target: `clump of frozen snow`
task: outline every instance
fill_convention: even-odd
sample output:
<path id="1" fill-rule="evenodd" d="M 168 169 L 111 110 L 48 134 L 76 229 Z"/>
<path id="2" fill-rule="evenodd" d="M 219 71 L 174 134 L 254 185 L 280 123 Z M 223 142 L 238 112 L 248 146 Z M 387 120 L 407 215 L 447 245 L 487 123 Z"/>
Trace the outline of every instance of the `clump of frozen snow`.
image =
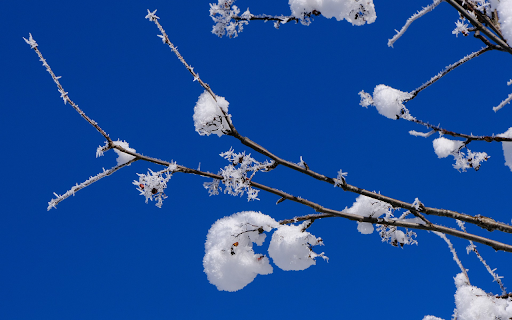
<path id="1" fill-rule="evenodd" d="M 404 92 L 382 84 L 376 86 L 373 93 L 373 97 L 369 94 L 363 91 L 359 92 L 361 99 L 360 105 L 364 107 L 371 105 L 375 106 L 380 114 L 388 118 L 395 120 L 401 117 L 410 118 L 409 111 L 404 107 L 403 101 L 412 97 L 411 93 Z"/>
<path id="2" fill-rule="evenodd" d="M 374 22 L 376 18 L 375 8 L 372 0 L 289 0 L 289 4 L 293 16 L 300 18 L 303 23 L 308 24 L 310 19 L 305 15 L 312 13 L 313 11 L 317 11 L 327 18 L 335 18 L 339 21 L 344 19 L 353 24 L 359 26 L 367 23 L 369 24 Z"/>
<path id="3" fill-rule="evenodd" d="M 462 272 L 455 277 L 455 282 L 457 289 L 455 296 L 456 309 L 455 311 L 458 320 L 469 320 L 492 319 L 508 319 L 512 318 L 512 301 L 505 299 L 500 299 L 488 294 L 480 288 L 470 285 L 467 281 L 466 277 Z"/>
<path id="4" fill-rule="evenodd" d="M 486 152 L 473 152 L 466 147 L 467 151 L 467 155 L 460 150 L 464 147 L 464 142 L 456 140 L 451 140 L 443 137 L 439 137 L 433 141 L 434 150 L 438 158 L 444 158 L 450 155 L 452 155 L 456 161 L 453 167 L 457 170 L 465 172 L 469 168 L 473 168 L 478 171 L 481 165 L 482 161 L 486 161 L 489 157 Z"/>
<path id="5" fill-rule="evenodd" d="M 117 163 L 118 166 L 128 162 L 134 159 L 135 157 L 129 154 L 119 151 L 119 150 L 114 148 L 114 151 L 118 154 Z M 126 141 L 116 140 L 118 141 L 114 141 L 114 144 L 123 148 L 128 151 L 134 152 L 135 154 L 136 150 L 134 149 L 129 147 L 129 145 Z M 97 157 L 98 155 L 98 150 L 97 152 Z"/>
<path id="6" fill-rule="evenodd" d="M 218 220 L 213 224 L 208 233 L 205 245 L 205 255 L 203 259 L 203 263 L 204 271 L 207 275 L 209 282 L 216 286 L 218 290 L 225 291 L 236 291 L 241 289 L 254 280 L 258 274 L 265 275 L 272 273 L 273 269 L 267 257 L 261 254 L 255 254 L 253 250 L 253 242 L 260 246 L 263 244 L 266 236 L 263 232 L 268 231 L 280 225 L 272 218 L 259 212 L 249 211 L 237 213 L 232 215 Z"/>
<path id="7" fill-rule="evenodd" d="M 216 102 L 206 89 L 200 96 L 194 108 L 194 113 L 193 118 L 196 131 L 201 135 L 209 135 L 213 133 L 218 135 L 219 137 L 230 131 L 227 117 L 230 117 L 228 110 L 229 103 L 222 97 L 216 95 Z"/>
<path id="8" fill-rule="evenodd" d="M 275 264 L 280 268 L 287 271 L 292 270 L 297 271 L 304 270 L 316 264 L 315 258 L 320 257 L 327 259 L 323 252 L 319 254 L 313 252 L 312 247 L 318 245 L 323 245 L 322 239 L 316 237 L 304 229 L 311 223 L 307 221 L 299 225 L 284 225 L 279 227 L 273 234 L 271 242 L 268 251 L 270 256 Z"/>
<path id="9" fill-rule="evenodd" d="M 392 207 L 391 205 L 381 201 L 374 199 L 368 197 L 363 195 L 359 195 L 350 209 L 345 210 L 345 212 L 359 215 L 363 217 L 370 217 L 377 218 L 385 214 L 389 213 Z M 374 229 L 373 224 L 366 222 L 357 222 L 358 226 L 357 228 L 360 233 L 365 234 L 369 234 L 373 233 Z"/>
<path id="10" fill-rule="evenodd" d="M 504 154 L 505 161 L 505 165 L 509 167 L 512 172 L 512 142 L 502 142 L 502 146 Z M 512 138 L 512 127 L 511 127 L 504 133 L 497 135 L 498 137 L 511 138 Z"/>
<path id="11" fill-rule="evenodd" d="M 499 20 L 500 24 L 500 28 L 503 35 L 509 45 L 512 45 L 512 0 L 500 0 L 497 6 Z"/>
<path id="12" fill-rule="evenodd" d="M 438 158 L 444 158 L 450 155 L 452 155 L 456 153 L 461 149 L 464 144 L 462 141 L 452 140 L 443 137 L 439 137 L 433 141 L 433 144 L 434 150 Z"/>

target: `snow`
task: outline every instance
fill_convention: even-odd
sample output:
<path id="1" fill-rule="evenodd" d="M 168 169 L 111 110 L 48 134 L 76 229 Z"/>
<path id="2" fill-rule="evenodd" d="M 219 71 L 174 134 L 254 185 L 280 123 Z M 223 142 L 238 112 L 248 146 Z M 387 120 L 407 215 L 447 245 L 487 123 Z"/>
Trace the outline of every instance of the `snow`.
<path id="1" fill-rule="evenodd" d="M 311 247 L 317 245 L 323 245 L 322 239 L 316 237 L 304 229 L 310 224 L 310 220 L 298 225 L 284 225 L 279 227 L 273 234 L 268 251 L 270 256 L 275 264 L 283 270 L 288 271 L 292 270 L 295 271 L 305 270 L 311 266 L 316 264 L 315 258 L 320 257 L 327 259 L 324 255 L 324 253 L 318 254 L 312 251 Z"/>
<path id="2" fill-rule="evenodd" d="M 173 173 L 177 168 L 176 163 L 172 162 L 169 167 L 163 170 L 157 172 L 153 172 L 150 168 L 147 174 L 136 174 L 139 176 L 139 180 L 135 180 L 132 182 L 137 188 L 141 195 L 145 196 L 145 202 L 148 203 L 148 200 L 155 201 L 157 207 L 161 208 L 163 204 L 163 200 L 167 198 L 164 192 L 167 186 L 167 182 L 171 179 Z"/>
<path id="3" fill-rule="evenodd" d="M 505 165 L 509 167 L 512 172 L 512 142 L 502 142 L 502 146 L 504 154 L 505 161 Z M 504 133 L 497 135 L 498 137 L 511 138 L 512 138 L 512 127 L 511 127 Z"/>
<path id="4" fill-rule="evenodd" d="M 364 107 L 371 105 L 375 106 L 380 114 L 390 119 L 395 120 L 405 116 L 410 117 L 408 111 L 403 104 L 403 101 L 412 97 L 411 93 L 403 92 L 383 84 L 380 84 L 375 87 L 373 94 L 373 98 L 367 93 L 363 91 L 359 92 L 361 99 L 360 105 Z"/>
<path id="5" fill-rule="evenodd" d="M 308 19 L 303 15 L 311 13 L 315 10 L 319 12 L 326 18 L 336 18 L 337 21 L 346 20 L 354 25 L 362 25 L 366 23 L 370 24 L 374 22 L 376 18 L 376 14 L 373 2 L 373 0 L 293 0 L 289 0 L 289 5 L 293 16 L 300 18 L 304 22 L 308 23 Z"/>
<path id="6" fill-rule="evenodd" d="M 457 153 L 464 144 L 462 141 L 452 140 L 443 137 L 439 137 L 433 141 L 433 144 L 434 150 L 438 158 L 445 158 L 450 155 Z"/>
<path id="7" fill-rule="evenodd" d="M 512 44 L 512 0 L 501 0 L 497 6 L 498 13 L 501 31 L 508 44 Z"/>
<path id="8" fill-rule="evenodd" d="M 26 43 L 30 45 L 31 49 L 35 49 L 38 46 L 36 42 L 33 38 L 30 32 L 29 35 L 29 39 L 27 39 L 23 37 L 23 39 L 24 39 Z"/>
<path id="9" fill-rule="evenodd" d="M 457 289 L 455 296 L 456 309 L 455 311 L 458 320 L 470 320 L 493 319 L 508 319 L 512 318 L 512 301 L 504 299 L 497 298 L 488 294 L 483 290 L 468 283 L 464 274 L 460 273 L 455 278 L 455 282 Z"/>
<path id="10" fill-rule="evenodd" d="M 210 283 L 216 286 L 218 290 L 225 291 L 237 291 L 243 288 L 254 280 L 257 275 L 265 275 L 270 274 L 274 271 L 267 257 L 261 254 L 254 253 L 253 248 L 253 242 L 260 246 L 263 244 L 266 236 L 262 231 L 268 231 L 280 225 L 272 218 L 259 212 L 251 211 L 244 211 L 218 220 L 213 224 L 208 233 L 205 245 L 205 255 L 203 259 L 203 264 L 204 270 Z"/>
<path id="11" fill-rule="evenodd" d="M 352 207 L 346 210 L 347 213 L 356 214 L 365 217 L 372 217 L 377 218 L 386 213 L 391 209 L 391 205 L 381 201 L 373 199 L 363 195 L 359 195 L 353 204 Z M 365 234 L 369 234 L 373 233 L 374 229 L 373 224 L 366 222 L 357 222 L 358 226 L 357 228 L 360 233 Z"/>
<path id="12" fill-rule="evenodd" d="M 229 103 L 222 97 L 216 95 L 216 102 L 206 89 L 200 96 L 194 108 L 193 121 L 194 119 L 195 130 L 201 135 L 206 135 L 208 136 L 213 133 L 218 135 L 219 137 L 230 131 L 230 128 L 226 116 L 230 117 L 228 110 Z"/>
<path id="13" fill-rule="evenodd" d="M 130 161 L 134 159 L 135 157 L 129 154 L 120 151 L 116 149 L 114 149 L 118 156 L 117 161 L 117 165 L 121 165 Z M 136 150 L 134 149 L 129 147 L 129 145 L 126 141 L 116 140 L 118 141 L 114 141 L 114 144 L 123 148 L 128 151 L 134 152 L 135 154 Z"/>

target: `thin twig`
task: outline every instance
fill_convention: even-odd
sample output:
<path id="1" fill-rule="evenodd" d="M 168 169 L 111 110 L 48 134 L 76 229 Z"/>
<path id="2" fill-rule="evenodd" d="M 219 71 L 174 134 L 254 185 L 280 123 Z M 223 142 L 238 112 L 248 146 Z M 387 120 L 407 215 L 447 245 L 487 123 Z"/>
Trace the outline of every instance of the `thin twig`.
<path id="1" fill-rule="evenodd" d="M 417 94 L 431 85 L 440 79 L 459 66 L 484 53 L 492 49 L 492 47 L 488 46 L 483 48 L 464 57 L 458 61 L 448 66 L 442 71 L 433 77 L 428 81 L 409 93 L 412 95 L 410 98 L 404 100 L 404 103 L 413 99 L 417 96 Z"/>
<path id="2" fill-rule="evenodd" d="M 468 282 L 469 285 L 470 283 L 470 281 L 468 276 L 467 271 L 463 266 L 452 244 L 445 234 L 437 232 L 434 232 L 434 235 L 435 234 L 442 238 L 447 244 L 453 256 L 453 259 L 457 264 L 465 276 Z"/>
<path id="3" fill-rule="evenodd" d="M 396 32 L 398 33 L 390 39 L 388 41 L 388 46 L 393 48 L 393 44 L 405 33 L 408 28 L 413 22 L 429 12 L 430 12 L 442 2 L 444 0 L 434 0 L 432 4 L 431 4 L 419 11 L 409 18 L 407 20 L 405 24 L 401 29 L 401 30 Z"/>
<path id="4" fill-rule="evenodd" d="M 50 66 L 46 61 L 38 48 L 38 46 L 33 39 L 30 34 L 29 40 L 25 39 L 26 42 L 31 45 L 31 49 L 32 47 L 39 57 L 41 62 L 43 62 L 43 65 L 50 74 L 52 78 L 56 84 L 58 88 L 58 90 L 61 94 L 61 98 L 63 99 L 65 104 L 68 103 L 90 124 L 107 140 L 110 146 L 113 142 L 107 133 L 93 120 L 88 117 L 69 97 L 68 92 L 66 92 L 60 83 L 58 79 L 60 78 L 55 75 Z"/>

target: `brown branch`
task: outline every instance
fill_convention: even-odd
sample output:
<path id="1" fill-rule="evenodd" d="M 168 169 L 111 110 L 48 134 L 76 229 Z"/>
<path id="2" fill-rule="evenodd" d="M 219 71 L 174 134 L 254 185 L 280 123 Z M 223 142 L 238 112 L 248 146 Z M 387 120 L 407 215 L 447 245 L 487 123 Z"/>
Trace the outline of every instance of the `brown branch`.
<path id="1" fill-rule="evenodd" d="M 494 49 L 494 45 L 490 44 L 488 46 L 470 54 L 464 57 L 458 61 L 448 66 L 442 71 L 425 83 L 416 89 L 410 92 L 412 96 L 409 98 L 404 100 L 404 104 L 405 103 L 415 98 L 419 92 L 420 92 L 439 80 L 450 72 L 454 70 L 454 69 L 471 60 L 490 50 Z"/>
<path id="2" fill-rule="evenodd" d="M 229 116 L 228 117 L 220 107 L 219 109 L 223 112 L 225 117 L 229 124 L 231 131 L 227 134 L 236 138 L 243 144 L 263 155 L 271 159 L 275 162 L 275 166 L 282 165 L 304 174 L 308 175 L 318 180 L 326 182 L 336 186 L 336 183 L 334 179 L 321 174 L 292 162 L 286 160 L 279 157 L 247 137 L 242 136 L 235 128 Z M 418 212 L 430 215 L 442 216 L 460 220 L 477 225 L 487 230 L 498 230 L 503 232 L 512 233 L 512 226 L 497 222 L 490 218 L 479 215 L 475 217 L 449 210 L 445 210 L 425 207 Z M 394 207 L 398 207 L 406 209 L 412 212 L 412 210 L 418 211 L 416 207 L 412 204 L 395 199 L 373 192 L 353 186 L 344 182 L 341 186 L 343 190 L 367 196 L 390 204 Z M 151 21 L 155 22 L 161 32 L 164 43 L 168 44 L 180 60 L 196 79 L 198 76 L 178 52 L 159 23 L 155 15 L 147 14 Z M 475 137 L 474 140 L 497 141 L 512 141 L 510 138 L 490 137 Z M 215 95 L 209 86 L 205 85 L 200 79 L 199 83 L 215 98 Z"/>
<path id="3" fill-rule="evenodd" d="M 451 5 L 464 16 L 467 20 L 471 22 L 471 24 L 483 33 L 494 42 L 506 51 L 512 54 L 512 48 L 508 44 L 487 28 L 472 15 L 467 12 L 467 10 L 462 7 L 460 0 L 444 0 Z"/>
<path id="4" fill-rule="evenodd" d="M 435 125 L 430 124 L 415 118 L 410 119 L 406 119 L 406 120 L 417 123 L 437 132 L 440 132 L 446 135 L 467 139 L 473 141 L 479 141 L 494 142 L 492 141 L 499 142 L 511 142 L 512 138 L 503 137 L 497 136 L 479 136 L 467 134 L 460 133 L 448 130 Z"/>

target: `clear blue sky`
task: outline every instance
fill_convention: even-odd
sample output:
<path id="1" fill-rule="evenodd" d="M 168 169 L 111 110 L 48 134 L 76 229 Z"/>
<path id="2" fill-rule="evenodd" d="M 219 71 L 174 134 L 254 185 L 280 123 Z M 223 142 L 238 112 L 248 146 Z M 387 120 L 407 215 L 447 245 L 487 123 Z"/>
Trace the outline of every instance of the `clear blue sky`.
<path id="1" fill-rule="evenodd" d="M 342 168 L 351 184 L 412 203 L 417 196 L 425 205 L 487 216 L 510 223 L 512 172 L 505 166 L 500 143 L 471 143 L 472 151 L 485 151 L 492 157 L 476 172 L 459 173 L 452 168 L 453 158 L 438 159 L 432 148 L 432 139 L 410 136 L 407 131 L 423 129 L 405 121 L 393 121 L 359 106 L 359 90 L 370 92 L 381 83 L 406 91 L 412 90 L 448 65 L 483 46 L 476 38 L 451 35 L 458 14 L 446 3 L 413 24 L 392 49 L 385 45 L 411 14 L 432 1 L 389 1 L 375 1 L 377 16 L 375 24 L 358 27 L 317 16 L 310 27 L 290 23 L 276 30 L 271 23 L 251 22 L 236 40 L 213 36 L 208 1 L 86 1 L 4 1 L 0 4 L 1 54 L 0 124 L 3 175 L 0 223 L 0 319 L 271 319 L 275 318 L 298 319 L 421 319 L 429 313 L 449 320 L 453 311 L 454 277 L 459 271 L 444 241 L 430 233 L 418 231 L 418 245 L 400 249 L 381 242 L 378 234 L 359 235 L 355 223 L 338 218 L 315 222 L 309 231 L 325 240 L 322 249 L 330 259 L 301 272 L 286 272 L 274 267 L 274 274 L 256 277 L 255 281 L 236 293 L 220 292 L 208 282 L 202 266 L 206 233 L 216 219 L 244 210 L 258 210 L 279 220 L 313 212 L 308 208 L 286 201 L 276 206 L 276 196 L 261 192 L 259 202 L 223 195 L 209 197 L 202 185 L 204 178 L 177 173 L 170 181 L 162 210 L 144 202 L 130 182 L 149 169 L 161 168 L 140 161 L 89 187 L 61 203 L 57 210 L 45 211 L 53 192 L 62 193 L 91 176 L 116 164 L 113 150 L 96 160 L 95 150 L 105 140 L 60 98 L 55 85 L 23 38 L 31 33 L 71 98 L 115 139 L 125 139 L 140 153 L 215 172 L 227 164 L 218 154 L 229 149 L 251 152 L 231 137 L 201 137 L 194 131 L 192 116 L 194 104 L 203 90 L 159 38 L 156 26 L 144 18 L 147 9 L 156 10 L 161 23 L 182 54 L 217 95 L 227 97 L 237 130 L 284 158 L 298 163 L 300 155 L 316 171 L 333 177 Z M 505 83 L 512 77 L 511 55 L 490 51 L 441 80 L 407 105 L 414 116 L 455 131 L 478 134 L 499 134 L 511 127 L 512 105 L 495 113 L 491 110 L 512 91 Z M 255 180 L 339 210 L 351 205 L 357 196 L 280 167 L 268 174 L 259 174 Z M 498 294 L 499 288 L 473 255 L 465 255 L 466 242 L 452 239 L 474 284 Z M 512 287 L 512 255 L 478 246 L 487 261 Z M 239 1 L 235 4 L 254 13 L 289 14 L 288 1 Z M 470 226 L 469 230 L 511 244 L 510 236 L 479 230 Z M 456 227 L 450 220 L 433 219 L 440 224 Z"/>

